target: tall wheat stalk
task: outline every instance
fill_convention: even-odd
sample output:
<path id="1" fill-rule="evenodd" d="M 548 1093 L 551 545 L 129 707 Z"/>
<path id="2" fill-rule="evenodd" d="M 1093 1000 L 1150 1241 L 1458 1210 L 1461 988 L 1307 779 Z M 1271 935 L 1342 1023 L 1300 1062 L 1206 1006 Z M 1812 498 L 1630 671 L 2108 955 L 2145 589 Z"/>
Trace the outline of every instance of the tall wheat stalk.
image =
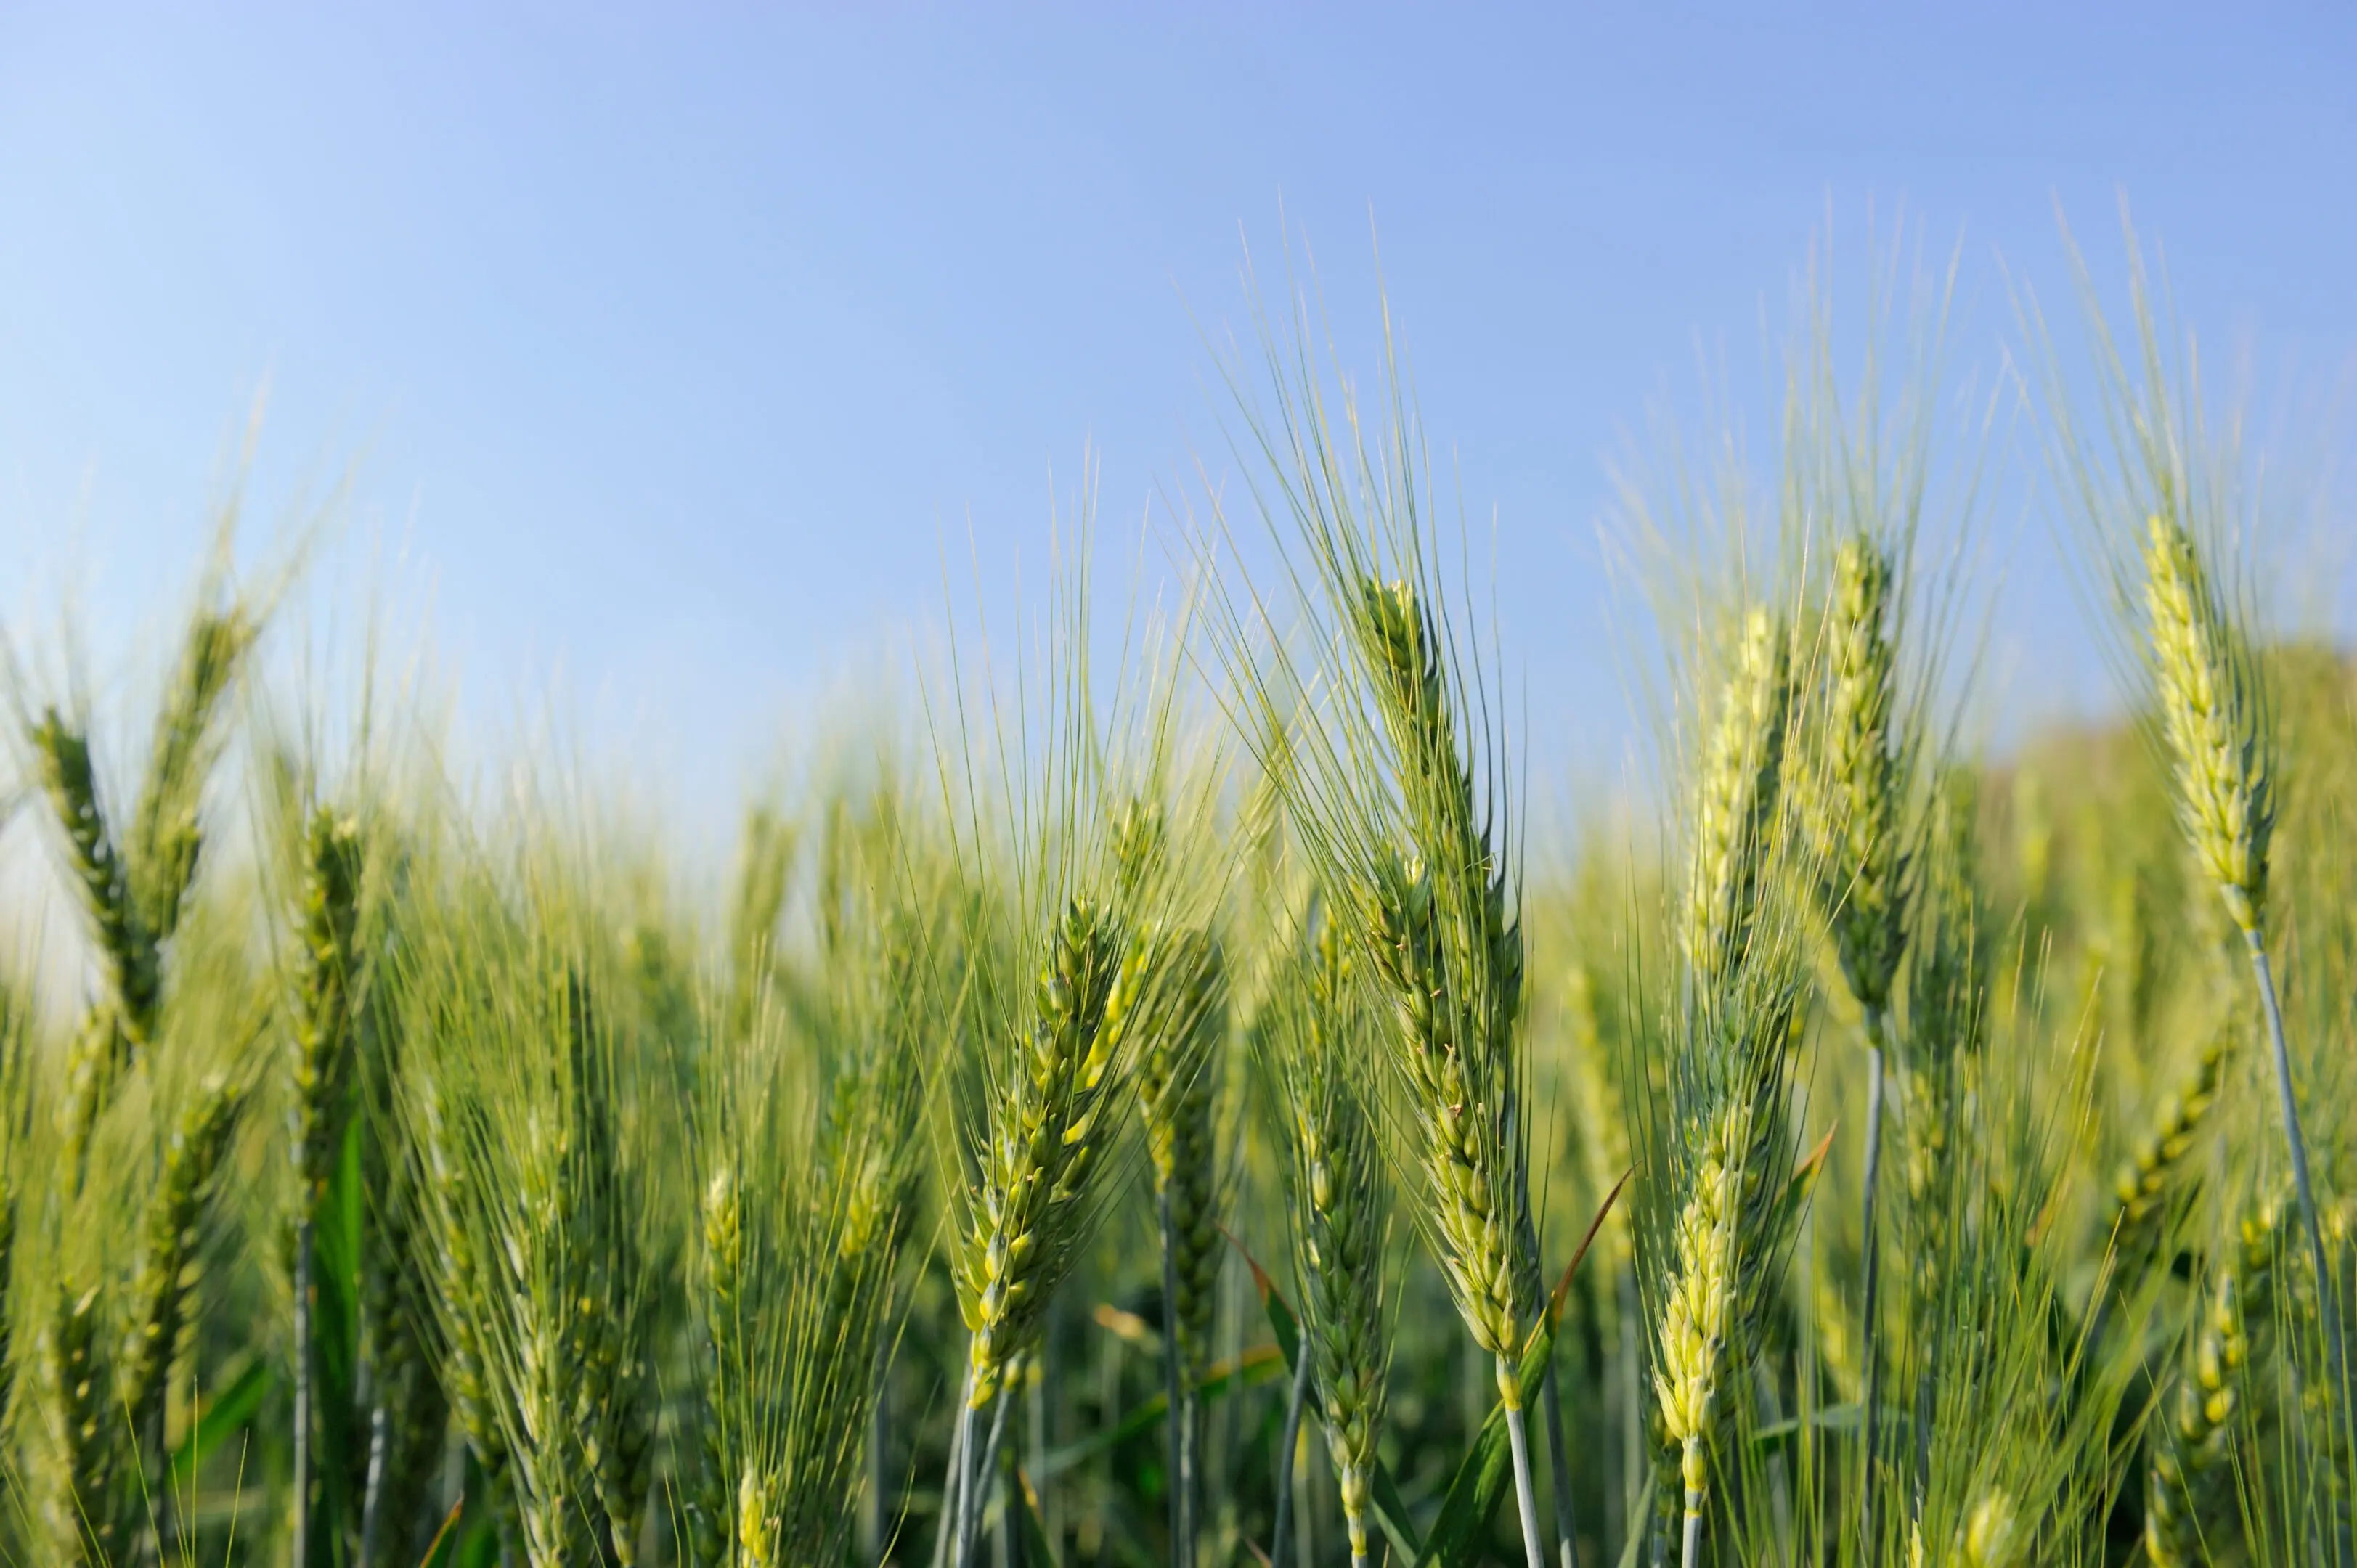
<path id="1" fill-rule="evenodd" d="M 2233 623 L 2188 529 L 2156 513 L 2149 519 L 2144 553 L 2147 624 L 2162 730 L 2170 757 L 2180 825 L 2200 865 L 2221 897 L 2244 943 L 2270 1043 L 2281 1122 L 2303 1226 L 2319 1282 L 2335 1279 L 2327 1258 L 2282 1015 L 2267 950 L 2266 924 L 2269 850 L 2275 818 L 2272 738 L 2261 674 L 2245 634 Z M 2323 1313 L 2330 1396 L 2345 1423 L 2349 1387 L 2340 1312 L 2336 1304 Z"/>
<path id="2" fill-rule="evenodd" d="M 1869 1544 L 1878 1539 L 1880 1391 L 1878 1199 L 1883 1138 L 1887 1030 L 1891 992 L 1907 943 L 1909 902 L 1914 863 L 1905 845 L 1905 812 L 1914 749 L 1893 718 L 1898 682 L 1892 564 L 1878 541 L 1860 533 L 1842 541 L 1835 552 L 1827 620 L 1822 800 L 1807 818 L 1817 837 L 1824 896 L 1845 982 L 1862 1013 L 1867 1062 L 1866 1136 L 1861 1220 L 1865 1344 L 1863 1536 Z"/>
<path id="3" fill-rule="evenodd" d="M 1331 413 L 1313 364 L 1307 302 L 1296 300 L 1289 347 L 1261 323 L 1275 399 L 1274 418 L 1262 414 L 1236 383 L 1254 454 L 1256 498 L 1298 592 L 1315 669 L 1306 673 L 1265 624 L 1265 607 L 1228 596 L 1219 628 L 1252 738 L 1282 786 L 1304 846 L 1394 1013 L 1388 1054 L 1401 1112 L 1402 1160 L 1421 1176 L 1415 1212 L 1477 1350 L 1490 1360 L 1508 1429 L 1517 1507 L 1529 1568 L 1546 1565 L 1517 1363 L 1541 1310 L 1530 1198 L 1523 995 L 1524 948 L 1502 742 L 1479 663 L 1447 619 L 1434 542 L 1426 531 L 1423 455 L 1397 359 L 1387 360 L 1382 424 L 1371 429 L 1348 390 Z M 1304 692 L 1319 701 L 1297 716 L 1287 708 Z"/>
<path id="4" fill-rule="evenodd" d="M 1668 1226 L 1640 1254 L 1657 1322 L 1654 1381 L 1665 1472 L 1677 1477 L 1681 1563 L 1695 1566 L 1709 1496 L 1719 1386 L 1748 1369 L 1761 1313 L 1788 1254 L 1805 1187 L 1785 1175 L 1792 1141 L 1790 1059 L 1806 982 L 1793 897 L 1816 874 L 1794 829 L 1786 782 L 1795 683 L 1791 632 L 1764 607 L 1746 611 L 1717 693 L 1689 808 L 1688 863 L 1680 928 L 1681 973 L 1673 1003 L 1670 1155 L 1674 1207 Z"/>

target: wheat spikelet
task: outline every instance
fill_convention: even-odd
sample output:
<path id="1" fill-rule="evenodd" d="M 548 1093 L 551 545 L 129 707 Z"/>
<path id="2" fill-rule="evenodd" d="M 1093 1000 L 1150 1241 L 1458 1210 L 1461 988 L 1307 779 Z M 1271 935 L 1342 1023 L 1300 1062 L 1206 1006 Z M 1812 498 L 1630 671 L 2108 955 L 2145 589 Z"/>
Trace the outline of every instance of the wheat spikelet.
<path id="1" fill-rule="evenodd" d="M 561 1283 L 571 1310 L 556 1342 L 575 1380 L 569 1417 L 587 1483 L 601 1518 L 604 1547 L 625 1568 L 634 1563 L 650 1472 L 655 1422 L 635 1185 L 623 1159 L 622 1085 L 591 982 L 577 966 L 565 973 L 559 1015 L 569 1058 L 565 1066 L 566 1130 L 558 1228 Z"/>

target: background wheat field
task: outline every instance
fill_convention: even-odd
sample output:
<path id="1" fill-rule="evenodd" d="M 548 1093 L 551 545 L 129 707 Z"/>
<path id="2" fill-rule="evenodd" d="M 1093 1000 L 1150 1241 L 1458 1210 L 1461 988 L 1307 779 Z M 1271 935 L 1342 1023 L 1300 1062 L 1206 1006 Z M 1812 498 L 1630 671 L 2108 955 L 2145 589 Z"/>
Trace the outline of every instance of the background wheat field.
<path id="1" fill-rule="evenodd" d="M 1246 482 L 1183 498 L 1155 532 L 1186 586 L 1108 632 L 1091 561 L 1116 540 L 1080 508 L 1060 520 L 1047 607 L 995 653 L 953 647 L 898 710 L 812 726 L 794 788 L 748 802 L 725 880 L 587 768 L 542 750 L 461 765 L 425 678 L 372 647 L 340 682 L 287 674 L 304 540 L 245 568 L 230 522 L 193 572 L 171 661 L 140 680 L 91 681 L 73 639 L 8 628 L 9 895 L 32 909 L 0 995 L 1 1557 L 18 1563 L 1199 1565 L 2352 1563 L 2357 1172 L 2348 1075 L 2357 1024 L 2357 677 L 2334 639 L 2286 617 L 2296 517 L 2145 278 L 2126 317 L 2017 309 L 2017 377 L 1974 403 L 1944 381 L 1949 280 L 1935 272 L 1883 300 L 1850 362 L 1818 314 L 1794 332 L 1770 481 L 1669 451 L 1606 529 L 1644 616 L 1628 650 L 1642 757 L 1568 833 L 1536 835 L 1521 749 L 1549 707 L 1502 671 L 1467 525 L 1440 499 L 1404 371 L 1330 360 L 1312 298 L 1278 295 L 1225 372 L 1222 428 Z M 2003 468 L 2026 474 L 2117 677 L 2120 720 L 1983 745 L 1994 692 L 1979 660 L 2006 568 L 1978 545 Z"/>

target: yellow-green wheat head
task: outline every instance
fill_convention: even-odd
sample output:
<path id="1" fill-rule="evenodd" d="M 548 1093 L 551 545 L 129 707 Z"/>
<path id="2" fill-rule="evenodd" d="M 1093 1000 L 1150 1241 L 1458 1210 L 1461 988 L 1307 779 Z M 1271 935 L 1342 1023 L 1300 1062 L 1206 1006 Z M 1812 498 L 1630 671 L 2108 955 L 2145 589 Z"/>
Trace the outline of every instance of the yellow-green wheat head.
<path id="1" fill-rule="evenodd" d="M 1765 607 L 1754 607 L 1744 617 L 1731 671 L 1718 696 L 1717 713 L 1707 733 L 1695 799 L 1687 902 L 1682 927 L 1684 956 L 1699 988 L 1707 989 L 1736 961 L 1748 939 L 1761 894 L 1760 879 L 1778 811 L 1792 693 L 1791 652 L 1783 628 Z"/>
<path id="2" fill-rule="evenodd" d="M 1224 949 L 1206 932 L 1189 929 L 1169 944 L 1155 985 L 1160 999 L 1152 1008 L 1139 1056 L 1137 1084 L 1145 1124 L 1146 1155 L 1157 1198 L 1167 1198 L 1170 1213 L 1180 1353 L 1190 1378 L 1200 1377 L 1209 1362 L 1217 1272 L 1222 1251 L 1219 1233 L 1222 1170 L 1218 1147 L 1219 1070 L 1229 1023 L 1229 985 Z"/>
<path id="3" fill-rule="evenodd" d="M 2160 721 L 2171 764 L 2181 825 L 2203 871 L 2220 890 L 2236 924 L 2246 936 L 2262 933 L 2266 910 L 2268 853 L 2275 815 L 2270 741 L 2264 698 L 2236 629 L 2229 621 L 2194 540 L 2183 526 L 2157 513 L 2149 517 L 2144 555 L 2147 628 Z"/>
<path id="4" fill-rule="evenodd" d="M 1394 754 L 1406 842 L 1377 844 L 1360 893 L 1375 974 L 1394 1003 L 1397 1063 L 1427 1189 L 1423 1216 L 1454 1299 L 1480 1348 L 1500 1358 L 1501 1393 L 1512 1403 L 1520 1399 L 1505 1360 L 1520 1350 L 1523 1320 L 1537 1307 L 1529 1283 L 1536 1272 L 1518 1241 L 1526 1153 L 1516 1112 L 1523 1090 L 1518 1046 L 1523 940 L 1489 824 L 1477 821 L 1476 788 L 1451 706 L 1440 641 L 1424 595 L 1405 580 L 1383 584 L 1368 577 L 1360 585 L 1354 628 Z"/>
<path id="5" fill-rule="evenodd" d="M 1739 1221 L 1738 1186 L 1748 1179 L 1737 1153 L 1748 1141 L 1741 1108 L 1730 1108 L 1708 1134 L 1687 1196 L 1677 1215 L 1673 1234 L 1672 1287 L 1661 1314 L 1654 1387 L 1663 1432 L 1678 1462 L 1688 1515 L 1699 1515 L 1708 1488 L 1707 1444 L 1711 1408 L 1736 1311 L 1736 1228 Z"/>
<path id="6" fill-rule="evenodd" d="M 993 1090 L 985 1148 L 970 1191 L 955 1264 L 961 1310 L 970 1334 L 971 1404 L 981 1410 L 996 1398 L 1008 1367 L 1028 1347 L 1087 1228 L 1098 1167 L 1115 1136 L 1124 1015 L 1136 1003 L 1144 950 L 1130 948 L 1116 918 L 1089 897 L 1071 898 L 1049 934 L 1034 991 L 1032 1015 L 1015 1068 Z"/>

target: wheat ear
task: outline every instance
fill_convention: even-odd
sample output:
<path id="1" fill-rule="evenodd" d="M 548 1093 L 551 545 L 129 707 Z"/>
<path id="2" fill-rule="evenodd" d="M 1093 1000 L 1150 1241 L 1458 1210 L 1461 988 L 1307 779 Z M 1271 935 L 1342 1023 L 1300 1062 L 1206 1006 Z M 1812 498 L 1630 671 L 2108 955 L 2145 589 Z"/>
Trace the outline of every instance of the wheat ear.
<path id="1" fill-rule="evenodd" d="M 1069 1270 L 1091 1210 L 1092 1190 L 1116 1128 L 1110 1124 L 1112 1093 L 1121 1083 L 1117 1047 L 1145 966 L 1144 949 L 1126 945 L 1114 919 L 1088 897 L 1073 897 L 1053 927 L 1035 990 L 1035 1016 L 1016 1070 L 994 1088 L 985 1148 L 955 1261 L 960 1305 L 970 1334 L 968 1394 L 962 1412 L 960 1510 L 953 1563 L 962 1568 L 970 1561 L 983 1457 L 972 1432 L 975 1412 L 996 1405 L 1008 1366 L 1038 1333 L 1049 1298 Z"/>
<path id="2" fill-rule="evenodd" d="M 60 1279 L 46 1308 L 36 1348 L 38 1391 L 52 1469 L 47 1494 L 45 1520 L 50 1547 L 61 1562 L 111 1563 L 125 1543 L 119 1533 L 117 1499 L 113 1494 L 118 1477 L 117 1412 L 111 1408 L 109 1379 L 101 1346 L 102 1313 L 97 1286 L 78 1292 Z"/>
<path id="3" fill-rule="evenodd" d="M 135 808 L 126 849 L 128 889 L 144 928 L 156 943 L 168 942 L 178 929 L 187 891 L 192 886 L 201 849 L 200 797 L 210 757 L 215 715 L 253 643 L 257 627 L 241 607 L 200 611 L 193 619 L 157 716 L 142 793 Z"/>
<path id="4" fill-rule="evenodd" d="M 1227 980 L 1222 950 L 1207 933 L 1190 930 L 1170 944 L 1151 983 L 1157 994 L 1141 1045 L 1137 1080 L 1155 1196 L 1166 1296 L 1168 1393 L 1171 1396 L 1176 1562 L 1192 1563 L 1199 1484 L 1200 1412 L 1194 1390 L 1208 1362 L 1220 1249 L 1215 1131 L 1217 1069 L 1227 1027 Z"/>
<path id="5" fill-rule="evenodd" d="M 32 727 L 31 737 L 39 781 L 62 832 L 79 899 L 92 927 L 107 983 L 104 996 L 91 1006 L 76 1036 L 68 1062 L 68 1086 L 59 1110 L 66 1155 L 79 1186 L 89 1142 L 118 1075 L 148 1036 L 161 988 L 155 950 L 138 913 L 105 815 L 86 736 L 52 707 Z"/>
<path id="6" fill-rule="evenodd" d="M 1300 1370 L 1314 1373 L 1319 1413 L 1338 1480 L 1354 1568 L 1367 1563 L 1372 1487 L 1384 1412 L 1389 1357 L 1384 1261 L 1389 1203 L 1377 1123 L 1357 1073 L 1365 1049 L 1365 1020 L 1356 999 L 1349 950 L 1335 920 L 1319 918 L 1290 963 L 1259 1044 L 1270 1058 L 1278 1095 L 1304 1336 Z M 1289 1448 L 1280 1451 L 1287 1476 L 1293 1457 Z"/>
<path id="7" fill-rule="evenodd" d="M 159 1185 L 148 1206 L 129 1302 L 129 1324 L 115 1369 L 116 1394 L 129 1419 L 142 1465 L 158 1474 L 165 1454 L 165 1416 L 170 1373 L 187 1324 L 199 1218 L 235 1125 L 239 1099 L 226 1081 L 216 1077 L 199 1084 L 179 1114 L 167 1147 Z"/>

